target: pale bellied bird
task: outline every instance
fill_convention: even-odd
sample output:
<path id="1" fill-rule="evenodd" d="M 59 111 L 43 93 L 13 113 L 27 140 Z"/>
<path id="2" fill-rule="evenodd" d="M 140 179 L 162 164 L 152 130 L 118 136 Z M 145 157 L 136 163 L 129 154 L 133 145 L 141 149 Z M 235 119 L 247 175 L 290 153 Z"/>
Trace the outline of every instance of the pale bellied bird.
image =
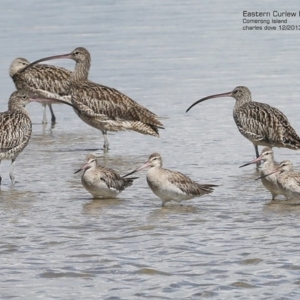
<path id="1" fill-rule="evenodd" d="M 143 165 L 137 169 L 123 176 L 125 177 L 141 170 L 145 168 L 149 168 L 147 175 L 147 181 L 148 185 L 154 194 L 159 197 L 162 201 L 162 207 L 166 203 L 170 201 L 175 201 L 179 203 L 184 200 L 187 200 L 202 196 L 213 192 L 213 188 L 218 186 L 214 184 L 201 184 L 197 183 L 192 180 L 187 176 L 179 172 L 166 169 L 162 167 L 162 156 L 158 153 L 152 153 L 147 162 Z"/>
<path id="2" fill-rule="evenodd" d="M 86 158 L 86 162 L 80 169 L 75 172 L 76 173 L 83 171 L 81 178 L 82 184 L 87 191 L 92 194 L 94 198 L 114 198 L 123 191 L 123 190 L 132 185 L 134 179 L 138 177 L 126 178 L 121 177 L 115 170 L 99 165 L 98 165 L 96 157 L 92 154 L 88 154 Z"/>

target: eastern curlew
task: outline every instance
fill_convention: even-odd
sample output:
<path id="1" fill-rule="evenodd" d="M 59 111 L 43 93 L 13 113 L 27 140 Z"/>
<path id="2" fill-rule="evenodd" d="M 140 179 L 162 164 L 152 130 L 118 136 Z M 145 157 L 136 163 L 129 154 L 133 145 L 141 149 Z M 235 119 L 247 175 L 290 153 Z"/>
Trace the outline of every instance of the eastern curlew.
<path id="1" fill-rule="evenodd" d="M 74 173 L 74 174 L 79 172 L 83 169 L 83 173 L 81 179 L 82 184 L 87 191 L 92 194 L 94 198 L 115 198 L 119 194 L 126 188 L 132 185 L 133 180 L 138 177 L 128 178 L 123 178 L 114 170 L 97 164 L 97 159 L 93 154 L 89 154 L 86 158 L 87 163 Z"/>
<path id="2" fill-rule="evenodd" d="M 272 149 L 268 147 L 265 147 L 262 151 L 260 156 L 252 161 L 241 166 L 239 167 L 243 167 L 261 161 L 265 161 L 262 165 L 261 172 L 261 176 L 262 176 L 261 180 L 266 189 L 270 191 L 272 195 L 272 200 L 274 200 L 277 195 L 283 195 L 282 191 L 281 190 L 278 186 L 277 180 L 278 174 L 273 174 L 266 177 L 262 177 L 265 175 L 269 174 L 276 169 L 279 165 L 278 163 L 275 163 L 274 158 L 274 154 Z"/>
<path id="3" fill-rule="evenodd" d="M 70 78 L 70 86 L 71 100 L 76 112 L 81 119 L 89 125 L 102 131 L 104 139 L 104 151 L 109 150 L 109 143 L 107 137 L 107 132 L 111 131 L 132 130 L 144 134 L 151 135 L 157 137 L 159 136 L 158 130 L 164 127 L 159 120 L 158 116 L 136 102 L 127 96 L 115 89 L 92 82 L 88 80 L 88 73 L 90 68 L 91 60 L 90 54 L 87 49 L 80 47 L 67 54 L 52 56 L 37 60 L 25 68 L 25 70 L 29 68 L 37 63 L 54 59 L 58 59 L 67 58 L 76 61 L 75 69 Z"/>
<path id="4" fill-rule="evenodd" d="M 258 178 L 256 179 L 260 179 L 262 177 L 267 177 L 272 175 L 273 174 L 278 173 L 277 178 L 277 183 L 279 188 L 281 192 L 287 199 L 287 200 L 300 199 L 300 173 L 293 171 L 293 165 L 290 160 L 285 160 L 280 163 L 278 167 L 270 173 L 265 175 Z"/>
<path id="5" fill-rule="evenodd" d="M 17 90 L 21 90 L 29 92 L 33 92 L 42 96 L 43 97 L 59 99 L 64 101 L 71 102 L 71 97 L 69 93 L 69 82 L 71 71 L 61 67 L 57 67 L 52 65 L 41 64 L 37 64 L 28 69 L 24 70 L 24 68 L 30 64 L 30 62 L 24 58 L 16 58 L 10 65 L 9 73 L 15 84 Z M 42 123 L 47 124 L 46 107 L 48 105 L 51 113 L 51 119 L 52 125 L 56 120 L 51 104 L 42 103 L 43 107 L 43 118 Z"/>
<path id="6" fill-rule="evenodd" d="M 242 135 L 252 142 L 255 148 L 256 157 L 259 157 L 258 146 L 281 147 L 296 150 L 300 148 L 300 138 L 290 124 L 286 116 L 279 110 L 267 104 L 253 101 L 252 102 L 250 90 L 246 87 L 242 86 L 238 86 L 231 92 L 213 95 L 201 99 L 197 101 L 188 108 L 186 112 L 187 112 L 194 106 L 199 103 L 213 98 L 224 97 L 233 97 L 236 101 L 233 111 L 233 116 L 238 129 Z"/>
<path id="7" fill-rule="evenodd" d="M 14 169 L 15 161 L 18 156 L 24 149 L 27 145 L 31 136 L 32 130 L 32 123 L 30 119 L 29 115 L 25 107 L 29 102 L 36 102 L 59 103 L 63 103 L 73 106 L 69 103 L 65 102 L 61 100 L 51 99 L 42 98 L 37 96 L 30 96 L 25 92 L 20 91 L 16 91 L 11 94 L 8 104 L 8 110 L 0 113 L 0 162 L 5 159 L 6 160 L 11 160 L 12 162 L 10 171 L 9 175 L 13 185 L 15 182 Z M 0 175 L 0 185 L 2 180 Z"/>
<path id="8" fill-rule="evenodd" d="M 152 192 L 162 200 L 162 207 L 166 203 L 173 200 L 179 203 L 183 200 L 187 200 L 207 194 L 213 192 L 213 187 L 217 187 L 217 185 L 211 184 L 199 184 L 193 181 L 187 176 L 179 172 L 166 169 L 162 168 L 162 156 L 158 153 L 152 153 L 147 162 L 143 165 L 137 169 L 125 175 L 124 177 L 132 174 L 145 168 L 150 167 L 147 173 L 147 182 Z"/>

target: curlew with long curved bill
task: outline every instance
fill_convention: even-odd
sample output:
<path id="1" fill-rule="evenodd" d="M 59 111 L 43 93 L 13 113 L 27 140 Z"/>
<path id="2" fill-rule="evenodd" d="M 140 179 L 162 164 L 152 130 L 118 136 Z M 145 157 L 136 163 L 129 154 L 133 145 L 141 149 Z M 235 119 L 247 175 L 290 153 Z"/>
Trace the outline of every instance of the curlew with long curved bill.
<path id="1" fill-rule="evenodd" d="M 252 142 L 255 148 L 256 157 L 259 157 L 258 146 L 279 147 L 297 150 L 300 148 L 300 138 L 290 124 L 286 116 L 279 110 L 267 104 L 252 101 L 250 90 L 246 87 L 242 86 L 238 86 L 231 92 L 213 95 L 201 99 L 192 104 L 187 110 L 186 113 L 194 106 L 204 101 L 215 98 L 224 97 L 233 97 L 236 101 L 233 111 L 233 116 L 238 129 L 242 135 Z"/>
<path id="2" fill-rule="evenodd" d="M 82 184 L 87 191 L 92 194 L 94 198 L 115 198 L 119 194 L 126 188 L 132 185 L 134 179 L 138 177 L 124 178 L 120 176 L 117 172 L 110 168 L 105 167 L 97 164 L 96 156 L 92 154 L 88 154 L 86 158 L 86 163 L 78 170 L 73 174 L 83 171 L 81 178 Z"/>
<path id="3" fill-rule="evenodd" d="M 123 176 L 128 176 L 143 169 L 148 168 L 147 175 L 147 181 L 148 185 L 154 194 L 159 197 L 162 201 L 162 207 L 166 203 L 170 201 L 175 201 L 179 203 L 184 200 L 187 200 L 202 196 L 213 192 L 213 187 L 217 187 L 219 185 L 209 184 L 199 184 L 193 181 L 187 176 L 179 172 L 166 169 L 162 167 L 162 156 L 158 153 L 152 153 L 147 162 L 143 165 L 137 169 Z"/>
<path id="4" fill-rule="evenodd" d="M 277 183 L 279 188 L 281 192 L 286 198 L 287 200 L 291 200 L 295 199 L 300 200 L 300 173 L 293 170 L 293 166 L 292 162 L 288 160 L 285 160 L 281 162 L 277 168 L 268 174 L 262 176 L 256 179 L 257 180 L 265 177 L 265 178 L 277 173 Z"/>
<path id="5" fill-rule="evenodd" d="M 115 89 L 92 82 L 88 80 L 88 73 L 90 68 L 91 60 L 90 54 L 86 48 L 78 47 L 70 53 L 43 58 L 36 61 L 27 66 L 25 70 L 29 68 L 37 63 L 50 60 L 67 58 L 76 61 L 75 69 L 70 78 L 70 85 L 71 101 L 75 108 L 75 111 L 82 120 L 89 125 L 102 131 L 104 139 L 104 146 L 103 146 L 105 153 L 109 148 L 109 143 L 107 137 L 107 131 L 113 131 L 132 130 L 140 133 L 159 137 L 158 129 L 163 129 L 163 125 L 160 121 L 157 115 L 153 113 L 127 96 Z"/>
<path id="6" fill-rule="evenodd" d="M 71 102 L 71 96 L 69 93 L 69 82 L 71 71 L 61 67 L 57 67 L 52 65 L 40 64 L 33 65 L 31 68 L 24 70 L 30 63 L 27 59 L 23 58 L 17 58 L 11 63 L 9 71 L 10 76 L 14 82 L 16 89 L 33 93 L 38 94 L 42 97 L 53 98 L 61 100 L 68 102 Z M 43 118 L 42 123 L 45 124 L 47 123 L 46 106 L 48 106 L 50 110 L 51 114 L 51 121 L 53 125 L 57 121 L 51 104 L 40 103 L 43 105 Z"/>
<path id="7" fill-rule="evenodd" d="M 262 167 L 261 170 L 261 180 L 264 186 L 267 190 L 269 190 L 272 195 L 272 200 L 275 200 L 276 196 L 279 195 L 283 195 L 282 191 L 281 190 L 278 185 L 277 180 L 278 174 L 274 173 L 270 175 L 269 174 L 276 169 L 279 165 L 278 163 L 275 163 L 274 158 L 274 154 L 272 149 L 268 147 L 265 147 L 262 151 L 260 156 L 257 158 L 239 167 L 244 167 L 254 163 L 259 163 L 257 162 L 263 161 Z M 265 177 L 264 176 L 264 175 L 268 175 L 269 176 Z"/>
<path id="8" fill-rule="evenodd" d="M 63 103 L 72 106 L 70 103 L 61 100 L 44 98 L 34 95 L 29 96 L 26 92 L 16 91 L 11 94 L 8 104 L 8 110 L 0 113 L 0 162 L 3 160 L 12 160 L 11 168 L 9 174 L 12 184 L 16 183 L 15 182 L 14 169 L 15 161 L 18 156 L 24 149 L 27 145 L 31 136 L 32 130 L 32 123 L 25 107 L 29 102 L 54 103 Z M 2 180 L 0 175 L 0 185 Z"/>

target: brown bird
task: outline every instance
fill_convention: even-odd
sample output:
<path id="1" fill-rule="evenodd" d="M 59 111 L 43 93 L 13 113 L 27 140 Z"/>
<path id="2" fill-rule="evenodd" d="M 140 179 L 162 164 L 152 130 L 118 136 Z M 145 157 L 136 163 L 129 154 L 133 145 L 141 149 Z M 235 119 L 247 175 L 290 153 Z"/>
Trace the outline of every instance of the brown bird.
<path id="1" fill-rule="evenodd" d="M 261 172 L 261 176 L 262 176 L 261 180 L 266 189 L 267 189 L 271 192 L 272 196 L 272 200 L 274 200 L 277 195 L 283 195 L 282 191 L 281 190 L 278 186 L 277 180 L 278 174 L 273 174 L 266 177 L 263 177 L 268 174 L 269 174 L 276 169 L 279 165 L 278 163 L 275 163 L 274 158 L 274 154 L 272 149 L 268 147 L 265 147 L 262 151 L 260 156 L 252 161 L 241 166 L 240 167 L 240 168 L 248 165 L 262 161 L 265 161 L 262 165 Z"/>
<path id="2" fill-rule="evenodd" d="M 12 160 L 11 168 L 9 174 L 12 184 L 15 184 L 15 179 L 14 172 L 15 161 L 18 156 L 24 149 L 27 145 L 31 136 L 32 130 L 32 123 L 30 119 L 29 115 L 25 107 L 29 102 L 34 102 L 59 103 L 63 103 L 73 106 L 69 103 L 61 100 L 43 98 L 35 96 L 30 96 L 25 92 L 20 91 L 16 91 L 11 94 L 8 104 L 8 110 L 0 113 L 0 162 L 3 160 Z M 0 185 L 2 180 L 0 175 Z"/>
<path id="3" fill-rule="evenodd" d="M 252 142 L 255 148 L 256 157 L 259 157 L 258 146 L 279 147 L 287 148 L 297 150 L 300 148 L 300 138 L 290 124 L 286 116 L 279 110 L 267 104 L 252 101 L 250 90 L 246 87 L 242 86 L 238 86 L 231 92 L 209 96 L 201 99 L 197 101 L 188 108 L 186 112 L 187 112 L 194 106 L 199 103 L 213 98 L 224 97 L 233 97 L 236 101 L 233 111 L 233 116 L 238 129 L 242 135 Z"/>
<path id="4" fill-rule="evenodd" d="M 92 82 L 88 80 L 88 73 L 90 68 L 91 60 L 90 54 L 87 49 L 80 47 L 67 54 L 52 56 L 37 60 L 25 68 L 26 70 L 37 63 L 54 59 L 69 58 L 76 62 L 75 68 L 70 78 L 70 86 L 71 100 L 76 112 L 81 119 L 89 125 L 102 131 L 104 139 L 104 151 L 108 151 L 109 145 L 107 137 L 107 131 L 111 131 L 132 130 L 144 134 L 151 135 L 157 137 L 159 136 L 158 129 L 163 129 L 163 124 L 159 121 L 158 116 L 136 102 L 127 96 L 115 89 Z"/>
<path id="5" fill-rule="evenodd" d="M 286 198 L 287 200 L 300 199 L 300 173 L 294 171 L 292 162 L 288 160 L 284 160 L 278 165 L 276 169 L 275 169 L 270 173 L 262 176 L 256 179 L 256 180 L 266 178 L 275 174 L 278 174 L 276 175 L 278 187 L 280 191 L 280 194 L 283 194 Z"/>
<path id="6" fill-rule="evenodd" d="M 88 154 L 86 158 L 87 163 L 74 173 L 75 174 L 83 170 L 83 173 L 81 179 L 82 184 L 87 191 L 92 194 L 94 198 L 115 198 L 119 194 L 126 188 L 132 185 L 134 179 L 138 177 L 124 178 L 120 176 L 117 172 L 110 168 L 105 167 L 97 164 L 97 158 L 92 154 Z"/>
<path id="7" fill-rule="evenodd" d="M 150 168 L 147 173 L 147 181 L 148 185 L 154 194 L 159 197 L 162 201 L 162 207 L 166 203 L 173 200 L 179 203 L 183 200 L 187 200 L 207 194 L 213 192 L 213 187 L 217 187 L 217 185 L 211 184 L 199 184 L 193 181 L 187 176 L 179 172 L 166 169 L 162 168 L 162 156 L 158 153 L 152 153 L 147 162 L 143 165 L 137 169 L 123 176 L 126 177 L 145 168 Z"/>
<path id="8" fill-rule="evenodd" d="M 24 58 L 16 58 L 11 64 L 9 71 L 10 76 L 13 80 L 15 84 L 17 90 L 21 90 L 41 95 L 42 97 L 46 97 L 58 99 L 66 101 L 71 103 L 71 96 L 69 93 L 69 82 L 71 71 L 61 67 L 57 67 L 52 65 L 41 64 L 37 64 L 33 66 L 29 69 L 24 70 L 24 68 L 28 66 L 30 62 Z M 43 118 L 42 123 L 45 124 L 47 123 L 46 111 L 46 106 L 50 106 L 49 107 L 51 114 L 51 119 L 52 125 L 56 120 L 51 104 L 42 103 L 43 107 Z"/>

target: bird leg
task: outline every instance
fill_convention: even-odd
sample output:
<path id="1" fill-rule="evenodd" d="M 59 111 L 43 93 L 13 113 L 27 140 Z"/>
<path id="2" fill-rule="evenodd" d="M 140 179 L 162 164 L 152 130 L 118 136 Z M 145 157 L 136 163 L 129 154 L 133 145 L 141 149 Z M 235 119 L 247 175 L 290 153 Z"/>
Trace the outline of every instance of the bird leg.
<path id="1" fill-rule="evenodd" d="M 107 136 L 107 132 L 108 131 L 104 130 L 102 132 L 104 140 L 104 143 L 103 148 L 104 152 L 108 152 L 109 148 L 109 142 Z"/>
<path id="2" fill-rule="evenodd" d="M 11 167 L 10 170 L 9 174 L 11 181 L 12 185 L 16 184 L 15 183 L 15 178 L 14 174 L 13 170 L 14 172 L 15 163 L 15 159 L 12 159 Z"/>
<path id="3" fill-rule="evenodd" d="M 0 175 L 0 186 L 2 182 L 2 177 Z M 1 164 L 1 160 L 0 162 Z"/>
<path id="4" fill-rule="evenodd" d="M 256 154 L 256 158 L 257 158 L 261 155 L 259 155 L 258 146 L 255 144 L 253 144 L 255 149 Z M 256 165 L 257 169 L 258 169 L 261 163 L 259 160 L 257 163 L 256 161 Z"/>
<path id="5" fill-rule="evenodd" d="M 51 116 L 51 120 L 52 124 L 56 123 L 56 118 L 53 111 L 52 106 L 50 103 L 49 105 L 48 105 L 50 110 Z"/>
<path id="6" fill-rule="evenodd" d="M 42 124 L 47 124 L 46 108 L 46 105 L 43 105 L 43 117 Z"/>
<path id="7" fill-rule="evenodd" d="M 253 144 L 255 149 L 256 154 L 256 158 L 257 158 L 261 155 L 259 155 L 258 146 L 255 144 Z"/>

